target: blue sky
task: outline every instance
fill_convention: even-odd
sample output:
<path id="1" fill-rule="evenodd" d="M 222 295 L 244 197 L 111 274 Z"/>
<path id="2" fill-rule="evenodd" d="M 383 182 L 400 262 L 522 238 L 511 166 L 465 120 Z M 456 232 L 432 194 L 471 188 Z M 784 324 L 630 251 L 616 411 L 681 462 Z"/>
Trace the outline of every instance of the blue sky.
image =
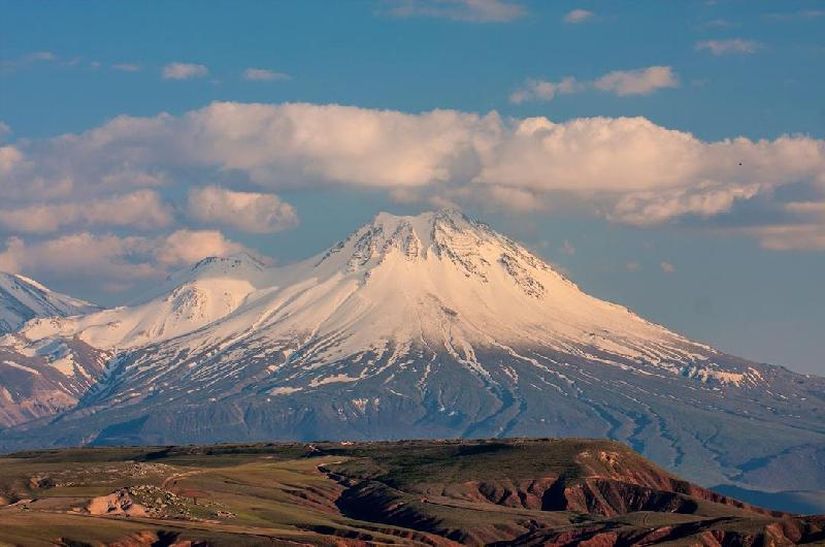
<path id="1" fill-rule="evenodd" d="M 820 2 L 658 2 L 620 3 L 481 0 L 366 0 L 341 2 L 0 2 L 0 192 L 0 267 L 34 276 L 59 289 L 108 304 L 124 302 L 200 252 L 231 253 L 245 247 L 284 262 L 318 252 L 381 210 L 411 213 L 453 203 L 522 241 L 560 267 L 590 293 L 622 303 L 652 319 L 736 354 L 825 375 L 825 144 L 825 6 Z M 351 145 L 366 125 L 373 131 L 356 151 Z M 304 108 L 284 110 L 283 103 L 306 103 Z M 455 110 L 455 115 L 432 116 L 432 110 Z M 214 209 L 230 202 L 229 214 Z"/>

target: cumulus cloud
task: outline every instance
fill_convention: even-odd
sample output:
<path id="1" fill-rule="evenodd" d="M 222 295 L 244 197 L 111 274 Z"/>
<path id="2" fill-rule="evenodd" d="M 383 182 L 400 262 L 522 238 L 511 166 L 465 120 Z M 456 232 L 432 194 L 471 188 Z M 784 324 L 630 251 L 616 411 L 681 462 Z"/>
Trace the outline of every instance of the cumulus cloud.
<path id="1" fill-rule="evenodd" d="M 614 93 L 619 96 L 636 95 L 647 95 L 659 89 L 678 87 L 678 80 L 670 66 L 652 66 L 647 68 L 625 71 L 613 71 L 594 81 L 593 84 L 597 89 Z"/>
<path id="2" fill-rule="evenodd" d="M 627 224 L 640 226 L 660 224 L 671 219 L 687 215 L 692 215 L 706 218 L 730 211 L 737 200 L 748 200 L 759 193 L 759 185 L 721 185 L 710 183 L 701 183 L 694 187 L 675 189 L 662 192 L 642 192 L 628 194 L 620 199 L 608 217 Z"/>
<path id="3" fill-rule="evenodd" d="M 720 186 L 757 185 L 765 189 L 802 180 L 825 181 L 825 142 L 811 138 L 784 136 L 774 140 L 753 141 L 743 138 L 710 142 L 701 141 L 689 133 L 663 128 L 644 118 L 583 118 L 557 124 L 541 117 L 517 121 L 509 134 L 485 153 L 483 168 L 476 181 L 502 182 L 535 189 L 581 192 L 601 191 L 624 195 L 645 191 L 668 192 L 680 189 L 691 189 L 698 193 L 713 191 Z"/>
<path id="4" fill-rule="evenodd" d="M 164 79 L 182 80 L 196 78 L 205 77 L 210 73 L 206 65 L 189 63 L 174 62 L 164 66 L 162 70 L 162 75 Z"/>
<path id="5" fill-rule="evenodd" d="M 813 201 L 806 201 L 802 202 L 793 202 L 787 203 L 784 207 L 785 210 L 791 213 L 806 216 L 817 216 L 825 219 L 825 201 L 821 202 Z"/>
<path id="6" fill-rule="evenodd" d="M 8 145 L 6 146 L 0 146 L 0 174 L 8 174 L 23 161 L 23 155 L 21 151 L 14 146 Z M 0 181 L 0 188 L 2 188 L 2 181 Z"/>
<path id="7" fill-rule="evenodd" d="M 757 238 L 762 247 L 770 250 L 783 251 L 825 251 L 825 201 L 804 201 L 784 204 L 783 209 L 789 216 L 784 223 L 776 223 L 763 226 L 756 226 L 748 227 L 738 231 Z"/>
<path id="8" fill-rule="evenodd" d="M 140 189 L 163 188 L 178 177 L 208 181 L 212 189 L 193 192 L 188 209 L 193 218 L 250 231 L 272 231 L 292 223 L 288 206 L 272 195 L 280 190 L 338 185 L 353 188 L 380 188 L 398 198 L 428 200 L 432 203 L 477 201 L 521 211 L 544 210 L 545 204 L 570 199 L 614 221 L 639 225 L 658 224 L 685 216 L 710 217 L 734 210 L 737 203 L 758 197 L 769 201 L 779 187 L 794 184 L 825 192 L 825 141 L 804 136 L 782 136 L 773 140 L 728 139 L 706 142 L 687 132 L 664 128 L 642 117 L 582 118 L 556 123 L 544 117 L 517 119 L 448 110 L 412 114 L 335 105 L 293 104 L 248 104 L 220 102 L 178 116 L 120 117 L 87 132 L 0 148 L 0 190 L 10 203 L 27 204 L 76 200 L 82 194 L 94 199 L 114 193 L 129 193 Z M 260 192 L 229 193 L 218 188 L 226 180 L 260 188 Z M 208 208 L 220 198 L 229 213 Z"/>
<path id="9" fill-rule="evenodd" d="M 188 209 L 190 217 L 204 223 L 214 223 L 232 227 L 249 233 L 272 233 L 295 227 L 298 223 L 298 217 L 294 207 L 280 199 L 277 195 L 264 193 L 231 191 L 217 186 L 190 189 L 188 200 Z"/>
<path id="10" fill-rule="evenodd" d="M 585 22 L 593 18 L 595 14 L 591 11 L 583 9 L 573 9 L 565 14 L 563 19 L 565 23 L 577 24 Z"/>
<path id="11" fill-rule="evenodd" d="M 267 69 L 259 68 L 247 68 L 243 74 L 244 80 L 255 81 L 264 81 L 287 80 L 291 78 L 288 74 Z"/>
<path id="12" fill-rule="evenodd" d="M 451 179 L 474 152 L 473 143 L 484 135 L 486 125 L 495 130 L 501 122 L 496 114 L 484 117 L 452 111 L 434 111 L 418 115 L 331 105 L 287 104 L 278 106 L 219 103 L 193 113 L 183 124 L 203 133 L 193 142 L 187 143 L 196 160 L 248 173 L 252 181 L 264 186 L 302 184 L 308 181 L 345 183 L 363 186 L 421 186 Z"/>
<path id="13" fill-rule="evenodd" d="M 149 190 L 141 190 L 132 193 L 88 201 L 51 204 L 40 204 L 8 209 L 0 209 L 0 226 L 11 232 L 22 233 L 45 233 L 54 232 L 64 227 L 81 225 L 90 226 L 96 225 L 130 227 L 140 229 L 155 229 L 169 226 L 173 221 L 171 207 L 163 201 L 157 192 Z"/>
<path id="14" fill-rule="evenodd" d="M 153 238 L 138 236 L 123 237 L 110 234 L 97 235 L 87 232 L 61 236 L 55 239 L 30 243 L 19 237 L 7 238 L 4 249 L 0 243 L 0 271 L 17 273 L 21 272 L 36 276 L 58 275 L 69 280 L 93 279 L 95 283 L 109 283 L 120 289 L 128 288 L 136 282 L 163 278 L 174 270 L 208 256 L 226 256 L 249 251 L 244 246 L 225 238 L 220 232 L 208 230 L 204 231 L 179 230 L 167 235 Z"/>
<path id="15" fill-rule="evenodd" d="M 591 81 L 579 81 L 572 77 L 566 77 L 558 82 L 532 79 L 528 79 L 523 86 L 510 95 L 510 102 L 517 104 L 534 100 L 549 101 L 560 95 L 577 93 L 593 89 L 611 93 L 619 96 L 640 95 L 648 95 L 660 89 L 678 87 L 679 83 L 678 78 L 670 66 L 652 66 L 633 70 L 613 71 Z"/>
<path id="16" fill-rule="evenodd" d="M 759 43 L 751 40 L 745 40 L 737 37 L 733 39 L 717 40 L 708 40 L 700 41 L 695 44 L 696 51 L 707 51 L 716 56 L 735 54 L 753 54 L 761 47 Z"/>
<path id="17" fill-rule="evenodd" d="M 465 202 L 470 201 L 481 202 L 486 205 L 493 204 L 497 206 L 501 204 L 506 204 L 506 208 L 515 211 L 528 213 L 544 210 L 546 206 L 541 196 L 530 190 L 508 186 L 492 184 L 487 186 L 486 191 L 478 192 L 476 188 L 465 187 L 462 191 L 453 190 L 450 195 Z"/>
<path id="18" fill-rule="evenodd" d="M 528 79 L 523 86 L 510 95 L 510 102 L 516 104 L 520 104 L 524 102 L 536 100 L 547 101 L 553 100 L 557 95 L 570 94 L 576 93 L 587 88 L 587 84 L 578 83 L 574 77 L 566 77 L 558 82 L 554 82 L 542 80 Z"/>
<path id="19" fill-rule="evenodd" d="M 144 241 L 139 238 L 120 238 L 112 235 L 96 236 L 89 233 L 82 233 L 60 237 L 56 239 L 30 244 L 18 237 L 8 238 L 5 243 L 5 249 L 0 252 L 0 271 L 15 273 L 27 273 L 31 275 L 59 274 L 73 280 L 87 276 L 97 276 L 101 279 L 119 278 L 125 283 L 153 276 L 154 268 L 144 261 L 134 261 L 127 263 L 123 259 L 131 254 Z"/>
<path id="20" fill-rule="evenodd" d="M 226 256 L 249 251 L 245 246 L 228 239 L 219 231 L 211 230 L 195 230 L 181 229 L 165 237 L 148 240 L 150 252 L 160 265 L 175 268 L 191 264 L 205 257 L 216 256 Z"/>
<path id="21" fill-rule="evenodd" d="M 730 231 L 739 234 L 743 234 L 757 239 L 761 247 L 775 251 L 825 251 L 825 222 L 797 224 L 774 224 L 744 228 Z"/>
<path id="22" fill-rule="evenodd" d="M 473 22 L 508 22 L 522 17 L 525 13 L 525 9 L 519 4 L 505 0 L 391 0 L 390 15 L 397 17 L 426 17 L 443 18 L 460 21 Z"/>

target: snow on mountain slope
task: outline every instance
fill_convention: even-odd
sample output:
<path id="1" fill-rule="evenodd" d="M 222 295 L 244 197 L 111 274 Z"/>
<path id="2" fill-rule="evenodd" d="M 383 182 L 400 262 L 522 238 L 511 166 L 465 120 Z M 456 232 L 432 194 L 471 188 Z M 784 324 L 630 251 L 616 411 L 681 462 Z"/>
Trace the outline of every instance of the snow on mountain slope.
<path id="1" fill-rule="evenodd" d="M 91 386 L 95 385 L 112 354 L 91 347 L 77 339 L 57 340 L 47 340 L 37 344 L 28 344 L 13 333 L 0 338 L 0 429 L 54 414 L 74 407 Z"/>
<path id="2" fill-rule="evenodd" d="M 40 319 L 29 322 L 19 333 L 33 343 L 55 337 L 75 337 L 94 347 L 102 349 L 128 349 L 167 340 L 201 328 L 232 312 L 242 304 L 248 295 L 256 290 L 255 284 L 260 283 L 264 276 L 264 265 L 247 255 L 230 258 L 207 258 L 197 263 L 190 269 L 179 272 L 154 292 L 155 296 L 137 304 L 104 310 L 78 317 Z"/>
<path id="3" fill-rule="evenodd" d="M 475 344 L 510 344 L 539 343 L 559 350 L 578 351 L 581 347 L 596 348 L 606 353 L 657 360 L 682 356 L 685 361 L 710 350 L 642 319 L 622 307 L 590 297 L 521 246 L 456 212 L 444 211 L 413 217 L 398 217 L 380 213 L 373 222 L 330 251 L 284 271 L 279 278 L 291 301 L 275 298 L 258 326 L 277 338 L 288 332 L 311 332 L 318 342 L 345 332 L 349 336 L 317 357 L 325 360 L 365 350 L 377 342 L 402 344 L 411 342 L 448 343 L 458 352 Z M 306 305 L 306 300 L 323 301 L 326 305 Z"/>
<path id="4" fill-rule="evenodd" d="M 93 304 L 55 292 L 29 278 L 16 274 L 11 274 L 0 272 L 0 334 L 16 330 L 27 321 L 35 317 L 66 316 L 81 314 L 97 309 Z"/>
<path id="5" fill-rule="evenodd" d="M 75 409 L 61 415 L 59 426 L 23 426 L 0 436 L 0 446 L 93 443 L 166 443 L 280 439 L 488 436 L 584 436 L 620 439 L 663 465 L 708 484 L 729 483 L 752 488 L 793 487 L 788 476 L 774 469 L 803 469 L 813 484 L 825 483 L 825 380 L 731 357 L 645 320 L 623 307 L 591 297 L 522 246 L 453 210 L 408 217 L 381 214 L 325 253 L 285 267 L 267 268 L 249 257 L 209 260 L 179 275 L 142 303 L 77 318 L 31 321 L 17 336 L 18 351 L 75 340 L 115 355 Z"/>
<path id="6" fill-rule="evenodd" d="M 33 342 L 55 336 L 76 336 L 96 348 L 138 348 L 198 331 L 202 342 L 260 335 L 279 340 L 309 335 L 317 346 L 336 336 L 336 344 L 315 356 L 322 361 L 370 350 L 376 344 L 443 343 L 462 354 L 473 345 L 538 343 L 560 351 L 580 352 L 591 351 L 654 363 L 694 363 L 694 358 L 715 353 L 711 348 L 693 343 L 662 327 L 643 320 L 625 308 L 590 297 L 521 246 L 454 211 L 444 211 L 413 217 L 398 217 L 384 213 L 328 252 L 288 267 L 268 269 L 250 257 L 210 258 L 173 277 L 156 297 L 139 304 L 68 319 L 43 319 L 30 322 L 20 333 Z M 721 381 L 741 381 L 745 376 L 716 375 Z"/>
<path id="7" fill-rule="evenodd" d="M 13 333 L 27 321 L 45 317 L 63 318 L 96 311 L 97 307 L 90 303 L 55 292 L 35 281 L 21 275 L 0 273 L 0 427 L 8 426 L 71 408 L 96 380 L 107 359 L 95 349 L 72 340 L 49 339 L 32 343 Z"/>
<path id="8" fill-rule="evenodd" d="M 315 377 L 340 359 L 380 349 L 426 346 L 442 348 L 478 374 L 487 374 L 472 354 L 475 346 L 513 351 L 510 346 L 536 345 L 611 363 L 611 358 L 625 359 L 624 367 L 657 365 L 672 374 L 686 374 L 721 382 L 758 382 L 758 375 L 747 369 L 740 371 L 720 370 L 712 359 L 716 352 L 636 316 L 626 308 L 591 297 L 521 246 L 452 210 L 401 218 L 384 213 L 327 252 L 294 265 L 272 270 L 267 277 L 272 286 L 252 294 L 245 305 L 219 322 L 180 343 L 199 346 L 217 345 L 218 350 L 245 340 L 266 340 L 313 358 Z M 318 380 L 326 383 L 345 382 L 347 375 L 332 376 Z"/>
<path id="9" fill-rule="evenodd" d="M 263 274 L 264 266 L 255 259 L 246 255 L 233 258 L 206 258 L 187 270 L 179 272 L 155 290 L 153 295 L 133 306 L 102 310 L 81 301 L 52 292 L 33 281 L 15 276 L 7 283 L 19 297 L 18 302 L 38 303 L 39 316 L 31 319 L 17 330 L 0 338 L 0 426 L 10 426 L 70 408 L 96 383 L 109 360 L 120 351 L 162 341 L 200 328 L 235 310 L 255 288 L 253 284 Z M 8 309 L 20 310 L 22 306 L 16 305 Z"/>

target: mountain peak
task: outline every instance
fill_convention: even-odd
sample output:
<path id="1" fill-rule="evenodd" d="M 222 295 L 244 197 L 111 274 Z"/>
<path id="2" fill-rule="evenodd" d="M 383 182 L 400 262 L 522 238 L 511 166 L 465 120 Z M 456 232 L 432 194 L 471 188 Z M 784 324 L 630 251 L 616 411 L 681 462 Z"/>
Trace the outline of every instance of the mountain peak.
<path id="1" fill-rule="evenodd" d="M 472 229 L 482 225 L 467 216 L 460 210 L 456 208 L 444 208 L 439 210 L 422 212 L 417 215 L 398 215 L 386 212 L 379 212 L 370 223 L 360 228 L 379 227 L 385 232 L 391 233 L 402 227 L 408 226 L 421 235 L 428 233 L 439 224 L 453 225 L 453 229 Z"/>
<path id="2" fill-rule="evenodd" d="M 397 215 L 385 212 L 378 213 L 370 223 L 365 224 L 329 250 L 318 260 L 316 266 L 323 265 L 337 267 L 350 272 L 369 269 L 382 263 L 388 258 L 398 255 L 408 260 L 428 260 L 432 258 L 449 257 L 465 269 L 469 267 L 478 248 L 484 242 L 498 246 L 516 246 L 513 242 L 491 230 L 485 225 L 471 219 L 457 209 L 449 208 L 415 215 Z"/>
<path id="3" fill-rule="evenodd" d="M 460 209 L 453 207 L 446 207 L 440 209 L 422 212 L 416 215 L 404 215 L 381 211 L 374 216 L 371 224 L 380 224 L 406 222 L 411 222 L 432 223 L 439 220 L 450 219 L 468 222 L 473 222 Z"/>
<path id="4" fill-rule="evenodd" d="M 0 334 L 15 330 L 33 317 L 66 316 L 84 313 L 97 309 L 94 304 L 56 292 L 38 282 L 23 275 L 0 272 Z"/>
<path id="5" fill-rule="evenodd" d="M 626 357 L 639 355 L 640 347 L 654 343 L 676 350 L 686 343 L 684 339 L 631 313 L 626 308 L 588 296 L 543 260 L 516 242 L 454 209 L 447 209 L 411 216 L 379 213 L 373 220 L 308 264 L 310 271 L 297 267 L 292 272 L 292 283 L 314 277 L 320 291 L 340 292 L 341 296 L 327 296 L 332 302 L 349 294 L 336 311 L 323 321 L 324 328 L 340 332 L 369 332 L 380 340 L 424 340 L 431 345 L 450 344 L 462 339 L 467 345 L 496 339 L 498 343 L 523 345 L 541 339 L 544 344 L 558 349 L 595 346 Z M 446 325 L 451 325 L 450 341 L 444 342 Z"/>
<path id="6" fill-rule="evenodd" d="M 200 274 L 229 274 L 233 272 L 250 271 L 261 271 L 266 267 L 265 263 L 260 259 L 246 252 L 240 252 L 235 254 L 223 257 L 219 256 L 211 256 L 203 258 L 189 268 L 188 272 Z"/>

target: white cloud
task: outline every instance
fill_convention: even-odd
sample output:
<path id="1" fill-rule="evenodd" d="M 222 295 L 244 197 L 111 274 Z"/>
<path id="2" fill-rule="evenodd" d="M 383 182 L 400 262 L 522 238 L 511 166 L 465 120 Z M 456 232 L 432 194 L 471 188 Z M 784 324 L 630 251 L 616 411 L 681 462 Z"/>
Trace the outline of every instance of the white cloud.
<path id="1" fill-rule="evenodd" d="M 338 186 L 384 189 L 395 198 L 428 200 L 432 203 L 480 202 L 521 211 L 544 210 L 547 203 L 577 203 L 580 209 L 628 224 L 653 225 L 684 216 L 709 217 L 734 210 L 737 202 L 750 199 L 774 200 L 777 188 L 794 183 L 818 192 L 825 190 L 825 141 L 803 136 L 783 136 L 772 140 L 728 139 L 706 142 L 687 132 L 668 129 L 643 118 L 582 118 L 556 123 L 544 117 L 517 119 L 444 110 L 416 114 L 333 105 L 295 104 L 247 104 L 223 102 L 177 116 L 163 114 L 150 118 L 120 117 L 87 132 L 0 148 L 0 190 L 12 207 L 93 199 L 149 188 L 161 188 L 180 177 L 208 181 L 213 185 L 232 181 L 261 188 L 249 210 L 256 212 L 246 221 L 212 212 L 208 221 L 250 230 L 271 230 L 290 217 L 267 221 L 265 211 L 287 205 L 264 195 L 286 189 Z M 231 212 L 248 206 L 234 203 Z"/>
<path id="2" fill-rule="evenodd" d="M 453 178 L 455 169 L 461 169 L 465 153 L 473 155 L 473 140 L 481 138 L 486 126 L 496 129 L 500 121 L 496 114 L 481 119 L 476 115 L 450 111 L 434 111 L 418 115 L 331 105 L 287 104 L 276 106 L 256 104 L 216 103 L 210 107 L 194 112 L 184 120 L 184 126 L 201 132 L 195 141 L 186 143 L 198 161 L 248 173 L 252 181 L 264 186 L 289 186 L 289 180 L 338 182 L 363 186 L 422 186 Z"/>
<path id="3" fill-rule="evenodd" d="M 579 81 L 572 77 L 566 77 L 558 82 L 532 79 L 528 79 L 523 86 L 509 96 L 512 103 L 518 104 L 528 101 L 549 101 L 560 95 L 577 93 L 593 89 L 611 93 L 619 96 L 640 95 L 648 95 L 660 89 L 678 87 L 679 83 L 678 78 L 670 66 L 653 66 L 632 70 L 610 72 L 592 81 Z"/>
<path id="4" fill-rule="evenodd" d="M 36 51 L 21 56 L 21 57 L 10 59 L 0 59 L 0 69 L 5 70 L 12 70 L 25 67 L 36 63 L 45 62 L 55 62 L 59 59 L 57 55 L 50 51 Z"/>
<path id="5" fill-rule="evenodd" d="M 52 273 L 74 279 L 95 276 L 99 279 L 120 279 L 125 283 L 154 276 L 154 267 L 144 261 L 125 262 L 125 258 L 134 254 L 137 247 L 143 247 L 146 241 L 141 238 L 122 238 L 111 235 L 97 236 L 87 233 L 62 236 L 57 239 L 30 244 L 18 237 L 12 237 L 6 240 L 5 250 L 0 251 L 0 271 L 16 273 L 27 273 L 34 276 Z"/>
<path id="6" fill-rule="evenodd" d="M 574 24 L 582 23 L 587 21 L 593 18 L 595 14 L 591 11 L 583 9 L 574 9 L 565 14 L 564 18 L 564 22 Z"/>
<path id="7" fill-rule="evenodd" d="M 505 133 L 497 144 L 485 151 L 482 169 L 475 180 L 543 190 L 564 190 L 572 192 L 606 192 L 624 195 L 646 191 L 656 192 L 691 189 L 698 193 L 712 192 L 721 186 L 757 185 L 764 190 L 802 180 L 825 182 L 825 141 L 802 137 L 784 136 L 772 141 L 767 140 L 753 141 L 743 138 L 705 143 L 689 133 L 666 129 L 643 118 L 581 118 L 558 124 L 540 117 L 516 121 L 511 133 Z"/>
<path id="8" fill-rule="evenodd" d="M 12 134 L 12 130 L 10 126 L 2 121 L 0 121 L 0 142 L 3 142 L 8 136 Z"/>
<path id="9" fill-rule="evenodd" d="M 198 64 L 174 62 L 164 66 L 162 70 L 162 75 L 164 79 L 182 80 L 196 78 L 205 77 L 210 73 L 206 65 Z"/>
<path id="10" fill-rule="evenodd" d="M 625 265 L 625 269 L 629 272 L 637 272 L 641 270 L 641 264 L 637 261 L 628 261 Z"/>
<path id="11" fill-rule="evenodd" d="M 516 104 L 520 104 L 524 102 L 537 100 L 548 101 L 553 100 L 557 95 L 570 94 L 578 92 L 586 88 L 586 84 L 581 84 L 572 77 L 566 77 L 558 82 L 553 82 L 533 79 L 529 79 L 525 82 L 524 86 L 514 92 L 510 96 L 510 102 Z"/>
<path id="12" fill-rule="evenodd" d="M 125 72 L 136 72 L 141 70 L 141 66 L 139 64 L 131 63 L 117 63 L 112 65 L 112 69 Z"/>
<path id="13" fill-rule="evenodd" d="M 613 71 L 595 80 L 593 84 L 597 89 L 614 93 L 619 96 L 636 95 L 647 95 L 659 89 L 678 87 L 678 80 L 670 66 L 652 66 L 648 68 L 625 71 Z"/>
<path id="14" fill-rule="evenodd" d="M 732 54 L 754 54 L 761 46 L 755 41 L 736 38 L 735 39 L 715 40 L 708 40 L 697 42 L 694 48 L 698 51 L 705 50 L 716 56 Z"/>
<path id="15" fill-rule="evenodd" d="M 662 272 L 667 273 L 674 273 L 676 270 L 675 266 L 671 263 L 666 261 L 661 261 L 659 265 Z"/>
<path id="16" fill-rule="evenodd" d="M 254 233 L 272 233 L 295 227 L 298 223 L 298 217 L 294 208 L 274 194 L 232 191 L 215 186 L 190 189 L 188 199 L 189 216 L 201 222 L 219 224 L 236 228 L 243 231 Z"/>
<path id="17" fill-rule="evenodd" d="M 227 239 L 221 232 L 213 230 L 192 230 L 182 229 L 162 238 L 158 238 L 149 241 L 152 255 L 157 261 L 159 265 L 168 267 L 173 269 L 194 263 L 205 257 L 216 256 L 227 256 L 243 252 L 250 252 L 247 248 L 240 244 Z"/>
<path id="18" fill-rule="evenodd" d="M 808 216 L 821 217 L 825 220 L 825 201 L 820 202 L 814 201 L 807 201 L 803 202 L 792 202 L 785 205 L 784 207 L 786 211 L 803 216 Z"/>
<path id="19" fill-rule="evenodd" d="M 155 118 L 139 118 L 119 117 L 98 128 L 79 134 L 68 134 L 40 141 L 26 141 L 24 152 L 21 145 L 0 147 L 0 186 L 7 205 L 22 206 L 45 201 L 94 199 L 140 188 L 162 186 L 168 182 L 165 169 L 173 159 L 171 155 L 163 157 L 162 148 L 156 146 L 161 143 L 166 116 L 162 115 Z"/>
<path id="20" fill-rule="evenodd" d="M 778 251 L 825 251 L 825 222 L 820 223 L 798 224 L 780 224 L 748 228 L 739 232 L 758 239 L 761 246 L 766 249 Z"/>
<path id="21" fill-rule="evenodd" d="M 562 245 L 561 250 L 564 254 L 573 256 L 576 252 L 576 249 L 574 245 L 567 240 L 565 240 Z"/>
<path id="22" fill-rule="evenodd" d="M 268 69 L 256 68 L 247 68 L 243 74 L 244 79 L 251 81 L 265 81 L 286 80 L 291 79 L 289 75 L 285 73 L 273 71 Z"/>
<path id="23" fill-rule="evenodd" d="M 457 191 L 452 191 L 451 195 L 464 201 L 481 201 L 498 206 L 505 203 L 507 208 L 514 211 L 529 213 L 544 210 L 546 206 L 541 197 L 534 192 L 529 190 L 509 186 L 497 185 L 488 185 L 485 192 L 473 194 L 472 190 L 479 190 L 476 188 L 465 187 L 463 192 Z"/>
<path id="24" fill-rule="evenodd" d="M 753 226 L 733 231 L 756 237 L 763 248 L 779 251 L 825 251 L 825 201 L 787 202 L 782 208 L 790 217 L 782 223 L 776 223 L 763 226 Z"/>
<path id="25" fill-rule="evenodd" d="M 0 271 L 21 272 L 38 277 L 57 275 L 65 279 L 85 281 L 91 279 L 96 284 L 104 283 L 122 290 L 128 288 L 136 282 L 163 278 L 173 271 L 207 256 L 225 256 L 248 251 L 244 246 L 229 240 L 218 231 L 201 231 L 179 230 L 168 235 L 152 238 L 134 236 L 122 237 L 110 234 L 97 235 L 86 232 L 62 236 L 54 239 L 30 243 L 19 237 L 7 238 L 4 249 L 0 245 Z"/>
<path id="26" fill-rule="evenodd" d="M 0 225 L 8 231 L 19 233 L 47 233 L 57 231 L 67 226 L 92 226 L 96 225 L 130 227 L 140 229 L 155 229 L 169 226 L 173 221 L 171 207 L 164 203 L 156 191 L 148 190 L 140 190 L 132 193 L 93 200 L 53 204 L 39 204 L 9 209 L 0 209 Z"/>
<path id="27" fill-rule="evenodd" d="M 825 184 L 819 185 L 820 200 L 801 201 L 778 204 L 774 204 L 769 222 L 762 224 L 751 224 L 743 226 L 723 229 L 724 233 L 755 238 L 762 248 L 775 251 L 825 251 L 825 190 Z M 816 184 L 813 190 L 817 191 Z"/>
<path id="28" fill-rule="evenodd" d="M 644 192 L 628 194 L 620 199 L 608 216 L 612 219 L 623 223 L 641 226 L 660 224 L 671 219 L 687 215 L 693 215 L 706 218 L 730 211 L 736 201 L 750 199 L 759 193 L 759 185 L 727 185 L 699 184 L 694 187 L 656 192 Z"/>
<path id="29" fill-rule="evenodd" d="M 391 0 L 390 15 L 397 17 L 414 17 L 418 16 L 450 19 L 459 21 L 474 22 L 508 22 L 522 17 L 525 13 L 525 9 L 519 4 L 505 0 Z"/>
<path id="30" fill-rule="evenodd" d="M 23 154 L 17 147 L 9 145 L 4 146 L 0 146 L 0 174 L 8 174 L 23 161 Z M 0 181 L 0 188 L 3 188 L 3 181 Z"/>

